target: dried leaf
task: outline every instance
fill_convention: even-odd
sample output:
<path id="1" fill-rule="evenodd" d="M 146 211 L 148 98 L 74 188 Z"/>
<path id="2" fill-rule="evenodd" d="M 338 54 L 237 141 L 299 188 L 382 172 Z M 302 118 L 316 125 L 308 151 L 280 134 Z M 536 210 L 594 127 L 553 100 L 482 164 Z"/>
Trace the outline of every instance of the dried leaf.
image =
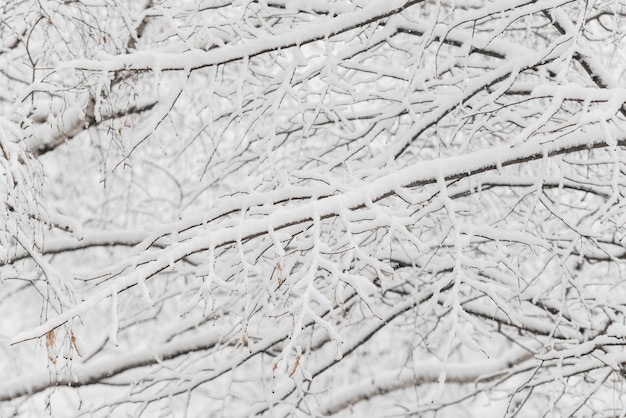
<path id="1" fill-rule="evenodd" d="M 53 348 L 54 348 L 55 336 L 55 332 L 56 331 L 52 330 L 45 335 L 45 344 L 47 351 L 49 361 L 53 364 L 56 364 L 56 355 Z"/>
<path id="2" fill-rule="evenodd" d="M 74 348 L 75 352 L 77 353 L 79 357 L 82 357 L 82 354 L 78 344 L 77 343 L 75 333 L 74 335 L 73 331 L 70 331 L 70 338 L 71 344 Z"/>
<path id="3" fill-rule="evenodd" d="M 281 265 L 279 261 L 276 265 L 277 273 L 278 285 L 281 286 L 284 282 L 282 266 Z"/>
<path id="4" fill-rule="evenodd" d="M 295 363 L 293 368 L 289 375 L 290 378 L 294 375 L 297 370 L 298 366 L 299 366 L 300 356 L 297 356 L 295 360 Z"/>

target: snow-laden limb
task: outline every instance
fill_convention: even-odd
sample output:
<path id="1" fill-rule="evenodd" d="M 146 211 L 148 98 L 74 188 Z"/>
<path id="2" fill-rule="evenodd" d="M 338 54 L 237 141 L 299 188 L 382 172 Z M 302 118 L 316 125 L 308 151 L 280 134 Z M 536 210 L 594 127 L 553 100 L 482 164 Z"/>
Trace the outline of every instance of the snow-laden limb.
<path id="1" fill-rule="evenodd" d="M 543 50 L 526 55 L 516 55 L 504 64 L 480 77 L 475 78 L 465 84 L 463 91 L 457 96 L 445 97 L 435 102 L 435 111 L 431 113 L 420 121 L 412 130 L 408 132 L 388 150 L 384 158 L 390 158 L 386 155 L 392 155 L 395 159 L 399 158 L 414 141 L 424 132 L 462 103 L 467 102 L 478 93 L 492 86 L 496 83 L 508 77 L 513 76 L 522 69 L 532 68 L 543 63 L 544 64 L 553 60 L 568 49 L 570 39 L 565 37 Z"/>
<path id="2" fill-rule="evenodd" d="M 54 254 L 79 250 L 92 247 L 121 245 L 126 246 L 134 246 L 141 242 L 150 233 L 143 231 L 131 231 L 127 230 L 113 231 L 90 231 L 88 230 L 83 232 L 81 239 L 71 238 L 59 238 L 46 240 L 40 250 L 44 254 Z M 28 257 L 28 253 L 23 248 L 14 250 L 6 249 L 4 254 L 2 254 L 2 258 L 8 260 L 9 263 L 13 263 Z"/>
<path id="3" fill-rule="evenodd" d="M 462 305 L 464 311 L 472 315 L 480 317 L 488 318 L 501 324 L 511 326 L 523 330 L 531 330 L 539 335 L 552 335 L 557 339 L 571 340 L 577 343 L 585 340 L 580 329 L 576 329 L 567 323 L 555 323 L 541 316 L 541 311 L 538 309 L 529 309 L 532 304 L 524 304 L 524 307 L 530 312 L 523 314 L 511 310 L 500 304 L 496 310 L 492 304 L 481 301 L 469 301 Z"/>
<path id="4" fill-rule="evenodd" d="M 622 87 L 607 70 L 598 62 L 593 53 L 586 48 L 578 46 L 574 58 L 579 61 L 583 67 L 598 87 L 612 89 Z M 562 33 L 574 33 L 580 30 L 572 22 L 565 12 L 557 8 L 552 10 L 550 15 L 556 28 Z"/>
<path id="5" fill-rule="evenodd" d="M 394 15 L 422 0 L 391 1 L 381 0 L 376 0 L 360 10 L 339 15 L 328 21 L 317 23 L 310 23 L 283 35 L 267 36 L 262 39 L 247 40 L 244 45 L 230 45 L 207 51 L 195 50 L 174 54 L 156 51 L 143 51 L 129 54 L 107 57 L 102 57 L 101 61 L 89 60 L 74 60 L 63 63 L 60 69 L 70 68 L 93 71 L 112 72 L 127 70 L 143 70 L 166 71 L 180 70 L 186 71 L 223 64 L 294 46 L 301 46 L 322 39 L 338 35 L 342 33 Z"/>
<path id="6" fill-rule="evenodd" d="M 11 345 L 43 336 L 51 330 L 84 313 L 114 293 L 128 289 L 136 285 L 139 280 L 145 280 L 170 267 L 172 262 L 176 262 L 193 254 L 234 243 L 239 239 L 248 240 L 268 233 L 270 229 L 279 230 L 303 223 L 309 223 L 315 214 L 323 219 L 335 216 L 343 209 L 355 210 L 364 206 L 369 201 L 375 202 L 392 195 L 397 187 L 415 187 L 437 182 L 438 175 L 447 180 L 467 176 L 489 170 L 542 158 L 546 155 L 557 155 L 574 150 L 589 149 L 606 146 L 606 138 L 601 128 L 593 126 L 585 129 L 580 129 L 557 138 L 538 138 L 515 147 L 503 146 L 489 150 L 479 151 L 460 156 L 450 157 L 418 163 L 370 182 L 366 185 L 334 196 L 283 209 L 277 209 L 264 218 L 247 220 L 236 226 L 216 229 L 210 232 L 210 237 L 195 237 L 173 245 L 159 252 L 157 258 L 141 256 L 141 260 L 129 260 L 133 264 L 146 264 L 129 274 L 123 275 L 113 284 L 98 291 L 76 306 L 49 320 L 34 329 L 22 332 L 12 338 Z M 615 128 L 612 134 L 618 137 L 622 133 Z"/>
<path id="7" fill-rule="evenodd" d="M 447 383 L 454 384 L 477 384 L 509 373 L 513 367 L 528 362 L 531 368 L 537 366 L 537 361 L 533 357 L 533 352 L 518 349 L 498 358 L 474 362 L 439 364 L 434 361 L 424 361 L 413 364 L 411 369 L 406 368 L 384 372 L 355 384 L 334 391 L 327 398 L 320 402 L 322 406 L 321 413 L 325 415 L 334 415 L 359 402 L 381 396 L 387 395 L 391 392 L 421 385 L 436 383 L 440 381 L 442 370 L 445 374 Z"/>
<path id="8" fill-rule="evenodd" d="M 184 237 L 186 231 L 201 227 L 208 223 L 218 221 L 222 218 L 244 209 L 264 205 L 279 205 L 288 201 L 309 200 L 323 198 L 334 194 L 337 190 L 333 187 L 325 187 L 321 185 L 310 187 L 302 187 L 289 185 L 267 193 L 254 192 L 241 197 L 232 197 L 219 203 L 220 205 L 196 216 L 190 216 L 173 223 L 154 228 L 149 231 L 124 229 L 116 230 L 81 230 L 80 237 L 68 238 L 49 238 L 40 246 L 39 251 L 44 254 L 55 254 L 102 246 L 136 246 L 140 249 L 144 250 L 151 247 L 161 247 L 171 244 L 172 239 L 167 236 Z M 7 248 L 0 256 L 11 263 L 24 259 L 29 254 L 22 248 Z M 64 216 L 64 225 L 59 225 L 57 221 L 55 226 L 67 231 L 79 229 L 75 226 L 76 220 Z M 66 225 L 69 221 L 74 227 Z"/>
<path id="9" fill-rule="evenodd" d="M 626 363 L 626 354 L 622 352 L 604 353 L 601 352 L 596 355 L 587 357 L 583 360 L 576 358 L 575 361 L 560 362 L 560 367 L 556 367 L 551 376 L 545 375 L 536 376 L 528 384 L 529 387 L 534 387 L 552 383 L 556 380 L 561 380 L 572 376 L 576 376 L 592 370 L 607 369 L 618 375 L 623 374 L 624 366 Z"/>
<path id="10" fill-rule="evenodd" d="M 86 106 L 85 112 L 81 113 L 77 111 L 63 113 L 62 120 L 53 120 L 41 125 L 33 124 L 31 128 L 33 132 L 33 136 L 28 139 L 28 145 L 30 152 L 34 155 L 39 156 L 47 153 L 64 144 L 89 128 L 110 120 L 118 118 L 125 117 L 130 114 L 139 114 L 151 110 L 156 104 L 156 102 L 151 102 L 143 105 L 130 107 L 130 108 L 109 113 L 103 115 L 99 115 L 98 121 L 93 114 L 94 101 L 91 100 Z"/>
<path id="11" fill-rule="evenodd" d="M 25 149 L 23 133 L 18 126 L 0 115 L 0 194 L 1 198 L 0 221 L 0 247 L 7 248 L 15 244 L 15 239 L 21 235 L 18 245 L 29 249 L 37 245 L 38 241 L 36 232 L 38 223 L 33 219 L 38 219 L 40 210 L 39 206 L 41 174 L 39 168 Z"/>
<path id="12" fill-rule="evenodd" d="M 53 416 L 251 416 L 318 416 L 332 412 L 362 416 L 489 415 L 479 403 L 497 399 L 498 415 L 618 415 L 624 407 L 616 401 L 623 374 L 626 236 L 624 87 L 619 76 L 626 69 L 622 29 L 626 22 L 615 1 L 584 3 L 563 0 L 343 2 L 325 1 L 214 2 L 152 1 L 35 2 L 10 2 L 0 13 L 0 162 L 3 203 L 0 279 L 0 370 L 13 379 L 1 387 L 0 416 L 36 415 L 46 407 Z"/>
<path id="13" fill-rule="evenodd" d="M 179 338 L 174 341 L 151 347 L 138 349 L 110 358 L 102 359 L 86 364 L 73 364 L 68 376 L 61 376 L 51 377 L 47 371 L 25 376 L 21 376 L 6 380 L 0 383 L 0 400 L 4 401 L 18 398 L 22 396 L 37 393 L 51 387 L 77 387 L 105 382 L 106 379 L 136 368 L 145 367 L 192 352 L 209 350 L 219 343 L 230 330 L 226 329 L 212 329 L 201 334 Z"/>

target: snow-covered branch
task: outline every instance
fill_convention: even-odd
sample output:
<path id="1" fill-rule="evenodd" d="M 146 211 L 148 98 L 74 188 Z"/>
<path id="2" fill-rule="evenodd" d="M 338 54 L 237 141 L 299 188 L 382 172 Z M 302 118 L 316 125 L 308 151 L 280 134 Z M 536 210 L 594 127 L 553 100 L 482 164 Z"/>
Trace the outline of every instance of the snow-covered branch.
<path id="1" fill-rule="evenodd" d="M 623 380 L 625 322 L 626 182 L 625 62 L 623 47 L 626 16 L 615 1 L 589 3 L 564 0 L 460 1 L 127 1 L 26 1 L 0 7 L 0 260 L 0 370 L 11 378 L 0 384 L 0 416 L 19 416 L 46 409 L 54 416 L 319 416 L 330 414 L 415 416 L 444 415 L 510 416 L 619 414 L 622 406 L 608 403 Z"/>

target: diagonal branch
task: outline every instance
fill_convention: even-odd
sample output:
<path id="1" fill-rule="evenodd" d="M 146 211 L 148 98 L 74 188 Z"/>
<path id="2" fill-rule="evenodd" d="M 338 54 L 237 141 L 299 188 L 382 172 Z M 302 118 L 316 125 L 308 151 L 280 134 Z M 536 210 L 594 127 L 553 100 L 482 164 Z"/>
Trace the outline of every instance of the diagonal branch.
<path id="1" fill-rule="evenodd" d="M 127 70 L 136 70 L 186 71 L 233 62 L 263 54 L 269 52 L 306 44 L 341 34 L 362 26 L 393 16 L 413 5 L 424 0 L 411 0 L 402 2 L 394 1 L 378 0 L 359 11 L 342 15 L 321 23 L 312 23 L 290 31 L 286 34 L 270 36 L 260 39 L 250 40 L 241 45 L 229 45 L 207 51 L 194 50 L 181 53 L 165 53 L 153 51 L 145 51 L 115 56 L 103 61 L 83 60 L 76 60 L 65 63 L 61 66 L 85 70 L 113 72 Z"/>
<path id="2" fill-rule="evenodd" d="M 620 88 L 622 87 L 604 68 L 594 57 L 590 51 L 586 50 L 578 50 L 573 55 L 574 60 L 578 62 L 596 85 L 601 88 Z M 564 11 L 558 9 L 554 9 L 551 14 L 547 11 L 542 12 L 549 19 L 560 34 L 564 35 L 576 31 L 576 28 Z M 626 105 L 620 106 L 620 113 L 626 117 Z"/>
<path id="3" fill-rule="evenodd" d="M 134 106 L 130 108 L 103 115 L 98 122 L 93 114 L 93 110 L 95 103 L 91 98 L 87 106 L 87 111 L 84 119 L 78 116 L 57 132 L 52 139 L 42 143 L 31 144 L 29 148 L 32 154 L 36 156 L 40 156 L 52 151 L 89 128 L 97 126 L 106 121 L 115 119 L 134 114 L 139 114 L 151 110 L 158 102 L 153 102 L 139 106 Z"/>
<path id="4" fill-rule="evenodd" d="M 321 220 L 337 216 L 345 209 L 356 210 L 367 206 L 368 202 L 377 202 L 395 194 L 398 188 L 413 188 L 435 183 L 441 179 L 448 180 L 467 177 L 480 173 L 547 157 L 607 146 L 606 140 L 607 130 L 620 146 L 626 146 L 626 139 L 622 130 L 614 126 L 603 129 L 596 124 L 556 137 L 547 138 L 537 137 L 516 147 L 502 146 L 473 152 L 463 155 L 419 162 L 343 193 L 292 207 L 282 208 L 260 219 L 248 219 L 235 226 L 218 228 L 210 232 L 209 236 L 197 236 L 183 242 L 176 243 L 164 250 L 155 252 L 153 260 L 132 272 L 120 277 L 114 284 L 95 293 L 73 308 L 35 328 L 18 334 L 11 341 L 11 345 L 40 337 L 86 311 L 111 295 L 134 287 L 139 281 L 151 278 L 170 267 L 172 259 L 177 262 L 190 255 L 252 239 L 268 234 L 272 229 L 276 231 L 311 222 L 315 213 Z"/>

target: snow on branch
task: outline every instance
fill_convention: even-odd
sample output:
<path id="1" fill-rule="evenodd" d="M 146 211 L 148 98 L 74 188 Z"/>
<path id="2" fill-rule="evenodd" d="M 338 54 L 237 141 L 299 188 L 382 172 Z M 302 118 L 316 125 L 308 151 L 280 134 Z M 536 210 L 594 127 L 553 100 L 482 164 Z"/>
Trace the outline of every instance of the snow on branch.
<path id="1" fill-rule="evenodd" d="M 20 416 L 46 409 L 51 416 L 320 416 L 329 414 L 362 416 L 495 415 L 619 415 L 620 404 L 607 404 L 623 381 L 626 291 L 625 139 L 622 30 L 626 21 L 617 1 L 588 3 L 562 0 L 468 1 L 141 1 L 41 2 L 26 0 L 0 8 L 0 271 L 0 370 L 11 378 L 0 385 L 0 416 Z"/>
<path id="2" fill-rule="evenodd" d="M 64 63 L 59 69 L 70 68 L 85 70 L 111 72 L 127 70 L 146 70 L 165 71 L 182 70 L 187 71 L 226 63 L 252 57 L 272 51 L 297 46 L 305 45 L 314 41 L 338 35 L 356 28 L 391 16 L 422 0 L 398 1 L 383 1 L 377 0 L 360 10 L 340 15 L 327 22 L 317 23 L 311 23 L 299 28 L 292 30 L 286 35 L 269 36 L 262 39 L 249 40 L 243 45 L 226 46 L 210 51 L 190 51 L 173 54 L 156 51 L 143 51 L 130 54 L 107 57 L 101 57 L 100 61 L 75 60 Z"/>
<path id="3" fill-rule="evenodd" d="M 545 155 L 554 155 L 581 149 L 588 149 L 607 146 L 602 130 L 585 129 L 550 141 L 539 137 L 532 143 L 527 143 L 515 148 L 504 146 L 490 150 L 478 151 L 465 155 L 418 163 L 370 182 L 365 186 L 323 199 L 284 209 L 278 209 L 263 219 L 252 219 L 234 227 L 212 230 L 208 239 L 204 236 L 196 237 L 166 248 L 157 258 L 142 260 L 146 265 L 129 274 L 121 276 L 112 287 L 100 290 L 83 302 L 56 317 L 29 331 L 25 331 L 13 337 L 10 343 L 15 344 L 42 336 L 51 330 L 82 314 L 112 294 L 135 286 L 139 280 L 145 280 L 170 267 L 172 261 L 179 261 L 190 255 L 207 250 L 212 246 L 219 247 L 235 243 L 239 236 L 246 240 L 266 234 L 271 226 L 275 231 L 313 220 L 314 213 L 323 219 L 335 216 L 344 208 L 355 210 L 363 206 L 369 201 L 377 201 L 393 194 L 396 187 L 415 187 L 436 182 L 439 171 L 444 179 L 454 179 L 497 168 L 541 158 Z"/>

